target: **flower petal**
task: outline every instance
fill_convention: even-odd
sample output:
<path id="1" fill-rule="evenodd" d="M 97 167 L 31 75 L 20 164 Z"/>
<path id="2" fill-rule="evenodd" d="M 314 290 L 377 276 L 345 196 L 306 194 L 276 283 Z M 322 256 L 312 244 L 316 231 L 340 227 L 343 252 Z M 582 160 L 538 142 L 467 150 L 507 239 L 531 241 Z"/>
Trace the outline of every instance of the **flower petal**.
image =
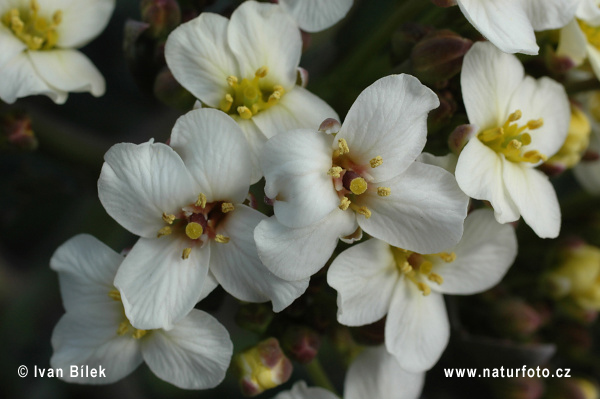
<path id="1" fill-rule="evenodd" d="M 502 126 L 511 112 L 516 111 L 507 109 L 513 94 L 524 79 L 524 70 L 522 65 L 516 57 L 500 51 L 490 43 L 476 42 L 464 57 L 461 75 L 461 84 L 465 106 L 470 123 L 476 125 L 482 130 Z M 485 2 L 493 5 L 498 2 Z M 478 0 L 472 3 L 483 3 Z"/>
<path id="2" fill-rule="evenodd" d="M 459 244 L 450 250 L 456 254 L 456 260 L 450 263 L 440 261 L 434 265 L 434 272 L 443 277 L 443 282 L 440 286 L 432 285 L 432 289 L 443 293 L 469 295 L 479 293 L 488 289 L 499 283 L 513 263 L 517 253 L 517 240 L 513 226 L 509 224 L 500 224 L 496 221 L 492 211 L 487 209 L 480 209 L 469 214 L 465 221 L 464 234 Z"/>
<path id="3" fill-rule="evenodd" d="M 109 215 L 130 232 L 147 238 L 156 237 L 158 230 L 165 226 L 162 216 L 164 212 L 168 214 L 177 213 L 182 207 L 195 201 L 198 194 L 195 189 L 192 178 L 178 154 L 168 146 L 161 143 L 148 142 L 138 145 L 127 143 L 113 145 L 105 155 L 105 160 L 98 183 L 98 194 L 101 202 Z"/>
<path id="4" fill-rule="evenodd" d="M 503 177 L 506 183 L 506 187 L 512 199 L 519 210 L 525 221 L 534 231 L 540 238 L 556 238 L 559 234 L 561 222 L 561 213 L 557 197 L 553 187 L 547 176 L 540 172 L 525 165 L 504 161 L 504 168 Z"/>
<path id="5" fill-rule="evenodd" d="M 334 252 L 340 237 L 352 234 L 357 229 L 356 218 L 352 213 L 336 209 L 327 216 L 317 223 L 301 228 L 290 228 L 283 225 L 274 217 L 261 221 L 254 231 L 254 235 L 260 259 L 271 272 L 277 276 L 289 281 L 296 281 L 310 277 L 321 269 Z"/>
<path id="6" fill-rule="evenodd" d="M 230 238 L 229 242 L 224 244 L 211 241 L 211 271 L 219 282 L 228 293 L 241 300 L 251 302 L 260 302 L 273 301 L 273 311 L 279 312 L 288 306 L 305 291 L 308 285 L 308 278 L 300 281 L 286 281 L 272 274 L 262 263 L 259 259 L 253 235 L 254 230 L 259 223 L 267 218 L 263 214 L 244 205 L 237 205 L 235 210 L 218 226 L 217 233 Z"/>
<path id="7" fill-rule="evenodd" d="M 331 177 L 327 173 L 332 166 L 331 136 L 315 130 L 302 129 L 279 134 L 268 141 L 263 149 L 262 162 L 262 169 L 265 176 L 265 193 L 267 197 L 275 199 L 274 210 L 279 222 L 289 227 L 295 228 L 308 226 L 320 220 L 337 208 L 339 204 L 339 199 Z"/>
<path id="8" fill-rule="evenodd" d="M 65 310 L 69 312 L 77 311 L 95 313 L 94 309 L 105 307 L 115 302 L 108 294 L 114 287 L 113 280 L 122 261 L 123 257 L 94 237 L 86 234 L 81 234 L 72 238 L 60 246 L 53 255 L 50 261 L 51 268 L 58 272 L 61 293 Z"/>
<path id="9" fill-rule="evenodd" d="M 450 328 L 442 295 L 433 291 L 427 296 L 417 289 L 416 285 L 403 278 L 399 283 L 393 296 L 385 327 L 385 343 L 387 350 L 395 356 L 402 369 L 412 372 L 420 372 L 428 370 L 436 364 L 448 343 L 450 334 Z"/>
<path id="10" fill-rule="evenodd" d="M 207 277 L 210 255 L 210 250 L 208 244 L 201 248 L 193 248 L 188 259 L 182 259 L 182 253 L 185 248 L 190 246 L 190 241 L 173 234 L 156 239 L 140 238 L 122 263 L 115 278 L 114 284 L 120 290 L 125 312 L 132 325 L 139 329 L 154 329 L 159 328 L 170 329 L 174 323 L 186 316 L 199 300 L 202 294 L 203 284 Z"/>
<path id="11" fill-rule="evenodd" d="M 229 21 L 221 15 L 205 12 L 198 17 L 179 26 L 169 35 L 165 48 L 165 57 L 169 68 L 179 83 L 210 107 L 219 107 L 221 101 L 230 90 L 227 80 L 227 76 L 237 76 L 239 72 L 235 58 L 227 43 L 227 28 Z"/>
<path id="12" fill-rule="evenodd" d="M 152 331 L 151 336 L 142 343 L 142 355 L 148 366 L 158 377 L 180 388 L 187 389 L 202 389 L 213 388 L 222 382 L 230 362 L 233 350 L 233 345 L 226 329 L 215 318 L 204 312 L 194 309 L 183 319 L 174 325 L 173 329 L 168 331 L 160 330 Z"/>
<path id="13" fill-rule="evenodd" d="M 112 305 L 99 312 L 74 312 L 63 315 L 54 329 L 52 336 L 53 355 L 50 360 L 51 367 L 55 369 L 60 368 L 64 374 L 62 379 L 73 383 L 98 384 L 109 384 L 117 381 L 125 377 L 137 368 L 142 361 L 139 340 L 134 339 L 130 334 L 118 335 L 117 330 L 124 319 L 121 306 L 118 302 L 113 301 Z M 79 367 L 84 365 L 100 370 L 105 369 L 106 378 L 96 378 L 81 376 L 71 377 L 70 370 L 71 366 Z"/>
<path id="14" fill-rule="evenodd" d="M 50 86 L 62 91 L 69 92 L 88 92 L 97 97 L 102 96 L 105 92 L 105 81 L 102 75 L 89 59 L 85 55 L 78 51 L 74 50 L 64 50 L 56 49 L 48 51 L 29 51 L 28 54 L 34 67 L 38 73 Z"/>
<path id="15" fill-rule="evenodd" d="M 321 31 L 332 26 L 343 18 L 348 12 L 352 6 L 354 0 L 330 0 L 326 1 L 320 0 L 280 0 L 279 3 L 283 9 L 293 17 L 301 29 L 307 32 L 316 32 Z"/>
<path id="16" fill-rule="evenodd" d="M 59 9 L 62 13 L 62 19 L 57 28 L 58 38 L 57 46 L 64 48 L 79 48 L 86 44 L 101 33 L 105 28 L 109 21 L 115 6 L 116 0 L 89 0 L 85 1 L 77 0 L 38 0 L 41 9 L 50 17 Z"/>
<path id="17" fill-rule="evenodd" d="M 559 29 L 566 25 L 574 16 L 578 6 L 583 1 L 577 0 L 523 0 L 520 2 L 525 9 L 535 31 L 540 31 L 552 29 Z"/>
<path id="18" fill-rule="evenodd" d="M 500 223 L 504 223 L 516 221 L 520 215 L 517 207 L 511 198 L 505 186 L 503 174 L 503 166 L 505 163 L 503 159 L 491 149 L 480 142 L 478 138 L 474 137 L 467 144 L 464 148 L 459 157 L 455 173 L 457 181 L 461 189 L 469 196 L 476 199 L 490 201 L 494 209 L 496 218 Z"/>
<path id="19" fill-rule="evenodd" d="M 576 165 L 573 171 L 576 178 L 586 191 L 593 195 L 600 195 L 600 160 L 594 161 L 583 161 Z M 589 149 L 598 153 L 600 153 L 600 131 L 593 129 L 590 141 Z"/>
<path id="20" fill-rule="evenodd" d="M 241 78 L 254 78 L 255 72 L 260 68 L 266 66 L 269 70 L 267 76 L 261 80 L 261 84 L 270 87 L 281 84 L 287 92 L 296 84 L 296 71 L 299 64 L 302 48 L 302 41 L 300 33 L 291 17 L 277 5 L 260 3 L 253 1 L 242 3 L 232 14 L 227 33 L 228 42 L 239 63 Z"/>
<path id="21" fill-rule="evenodd" d="M 338 292 L 337 302 L 338 306 L 337 320 L 342 324 L 350 326 L 359 326 L 369 324 L 379 320 L 388 312 L 394 291 L 397 286 L 400 275 L 398 271 L 389 245 L 380 240 L 370 239 L 346 250 L 336 257 L 328 270 L 327 279 L 328 284 Z"/>
<path id="22" fill-rule="evenodd" d="M 443 156 L 435 156 L 429 153 L 423 152 L 417 159 L 418 162 L 440 167 L 449 172 L 450 173 L 454 174 L 458 160 L 457 155 L 453 153 L 449 153 Z"/>
<path id="23" fill-rule="evenodd" d="M 582 64 L 587 55 L 587 51 L 586 47 L 587 43 L 587 39 L 574 18 L 573 20 L 560 30 L 560 35 L 559 44 L 556 52 L 558 56 L 567 56 L 578 66 Z"/>
<path id="24" fill-rule="evenodd" d="M 248 194 L 251 167 L 250 152 L 241 130 L 234 120 L 221 111 L 206 108 L 191 111 L 178 119 L 173 129 L 170 145 L 181 157 L 189 172 L 209 201 L 226 200 L 233 203 L 242 203 Z"/>
<path id="25" fill-rule="evenodd" d="M 0 24 L 0 46 L 2 47 L 2 51 L 0 53 L 0 72 L 3 66 L 21 53 L 26 50 L 27 46 L 14 35 L 11 30 L 10 30 L 2 24 Z"/>
<path id="26" fill-rule="evenodd" d="M 344 384 L 344 398 L 349 399 L 382 398 L 405 399 L 418 399 L 424 385 L 425 373 L 413 373 L 403 370 L 395 358 L 387 352 L 384 345 L 365 349 L 353 362 L 350 366 Z"/>
<path id="27" fill-rule="evenodd" d="M 251 165 L 250 172 L 250 184 L 256 184 L 263 176 L 260 164 L 261 155 L 265 144 L 268 141 L 266 137 L 253 121 L 254 118 L 249 120 L 245 120 L 238 116 L 233 115 L 232 117 L 241 129 L 246 139 L 248 145 Z"/>
<path id="28" fill-rule="evenodd" d="M 588 43 L 586 46 L 588 59 L 596 77 L 600 76 L 600 51 L 596 48 L 590 44 Z"/>
<path id="29" fill-rule="evenodd" d="M 295 86 L 284 94 L 278 104 L 256 115 L 252 119 L 265 136 L 269 138 L 286 131 L 303 128 L 307 128 L 316 130 L 326 118 L 330 118 L 339 119 L 338 114 L 324 101 L 304 88 L 299 86 Z"/>
<path id="30" fill-rule="evenodd" d="M 580 0 L 576 12 L 576 17 L 585 21 L 590 25 L 595 26 L 600 23 L 600 9 L 596 0 Z"/>
<path id="31" fill-rule="evenodd" d="M 394 246 L 422 253 L 431 253 L 438 252 L 458 243 L 463 232 L 463 224 L 467 211 L 468 199 L 459 188 L 454 177 L 448 172 L 440 168 L 415 161 L 405 172 L 392 180 L 380 182 L 381 186 L 391 188 L 390 196 L 379 196 L 375 190 L 366 192 L 355 199 L 357 206 L 366 206 L 372 213 L 368 219 L 361 215 L 357 216 L 358 223 L 365 232 Z"/>
<path id="32" fill-rule="evenodd" d="M 337 147 L 337 140 L 345 139 L 349 148 L 352 161 L 360 165 L 369 165 L 369 160 L 381 155 L 383 161 L 382 165 L 369 171 L 375 181 L 388 180 L 398 175 L 408 168 L 421 152 L 425 144 L 427 132 L 427 113 L 439 106 L 438 97 L 430 89 L 423 85 L 413 76 L 403 74 L 388 76 L 378 80 L 361 93 L 350 109 L 334 143 Z"/>
<path id="33" fill-rule="evenodd" d="M 339 399 L 336 395 L 329 391 L 325 389 L 317 387 L 308 387 L 304 381 L 297 381 L 293 386 L 291 390 L 281 392 L 276 396 L 272 399 Z"/>

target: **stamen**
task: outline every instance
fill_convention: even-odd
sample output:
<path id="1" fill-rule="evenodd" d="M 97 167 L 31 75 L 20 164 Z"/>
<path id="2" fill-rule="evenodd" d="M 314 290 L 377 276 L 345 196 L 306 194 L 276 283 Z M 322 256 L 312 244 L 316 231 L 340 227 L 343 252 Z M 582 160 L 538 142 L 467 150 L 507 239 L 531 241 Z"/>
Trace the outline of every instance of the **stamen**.
<path id="1" fill-rule="evenodd" d="M 201 225 L 195 222 L 191 222 L 186 225 L 186 226 L 185 230 L 186 234 L 190 239 L 195 240 L 201 237 L 203 233 L 203 229 Z"/>
<path id="2" fill-rule="evenodd" d="M 165 226 L 159 230 L 157 234 L 157 238 L 161 238 L 160 237 L 172 234 L 172 230 L 170 226 Z"/>
<path id="3" fill-rule="evenodd" d="M 350 152 L 348 145 L 345 139 L 339 139 L 338 142 L 339 154 L 342 155 L 343 155 Z"/>
<path id="4" fill-rule="evenodd" d="M 542 118 L 541 118 L 537 120 L 532 120 L 528 121 L 527 126 L 529 129 L 534 130 L 539 128 L 543 126 L 544 122 Z"/>
<path id="5" fill-rule="evenodd" d="M 228 75 L 227 80 L 228 85 L 235 88 L 236 85 L 237 87 L 238 82 L 238 78 L 235 76 L 229 76 Z"/>
<path id="6" fill-rule="evenodd" d="M 205 208 L 206 206 L 207 201 L 207 197 L 202 193 L 201 192 L 198 196 L 198 200 L 196 201 L 195 205 L 201 208 Z"/>
<path id="7" fill-rule="evenodd" d="M 423 292 L 423 296 L 428 296 L 431 292 L 431 288 L 426 284 L 422 282 L 418 282 L 417 284 L 417 288 L 421 291 Z"/>
<path id="8" fill-rule="evenodd" d="M 377 194 L 380 196 L 389 196 L 391 193 L 391 188 L 387 187 L 378 187 L 377 190 Z"/>
<path id="9" fill-rule="evenodd" d="M 55 25 L 59 25 L 62 22 L 63 14 L 61 10 L 59 10 L 54 13 L 52 18 Z"/>
<path id="10" fill-rule="evenodd" d="M 369 219 L 371 216 L 371 211 L 365 206 L 363 206 L 359 207 L 353 204 L 350 205 L 350 206 L 352 210 L 353 210 L 357 213 L 362 215 L 365 216 L 366 219 Z"/>
<path id="11" fill-rule="evenodd" d="M 170 225 L 173 224 L 174 220 L 176 219 L 175 215 L 169 214 L 167 214 L 163 212 L 162 217 L 163 221 L 168 224 Z"/>
<path id="12" fill-rule="evenodd" d="M 344 211 L 348 209 L 351 204 L 351 201 L 345 196 L 341 198 L 339 208 Z"/>
<path id="13" fill-rule="evenodd" d="M 275 85 L 273 88 L 274 92 L 278 92 L 280 95 L 281 97 L 284 93 L 285 95 L 285 89 L 280 85 Z"/>
<path id="14" fill-rule="evenodd" d="M 252 113 L 248 107 L 244 106 L 239 106 L 237 109 L 237 111 L 241 118 L 246 120 L 251 119 L 253 114 Z"/>
<path id="15" fill-rule="evenodd" d="M 120 292 L 116 289 L 112 289 L 114 290 L 109 291 L 108 296 L 112 299 L 116 301 L 121 301 L 121 297 Z"/>
<path id="16" fill-rule="evenodd" d="M 510 141 L 509 144 L 511 147 L 512 148 L 517 149 L 517 150 L 521 148 L 522 144 L 521 142 L 515 139 L 514 139 Z"/>
<path id="17" fill-rule="evenodd" d="M 139 339 L 146 335 L 148 331 L 146 330 L 135 329 L 134 334 L 133 332 L 132 336 L 134 339 Z"/>
<path id="18" fill-rule="evenodd" d="M 269 70 L 267 66 L 262 66 L 255 72 L 255 76 L 259 78 L 263 78 L 268 74 Z"/>
<path id="19" fill-rule="evenodd" d="M 430 273 L 428 277 L 429 280 L 434 282 L 440 285 L 442 284 L 444 280 L 443 279 L 441 276 L 435 273 Z"/>
<path id="20" fill-rule="evenodd" d="M 522 116 L 522 112 L 520 110 L 516 110 L 516 111 L 510 114 L 507 121 L 512 122 L 519 120 Z"/>
<path id="21" fill-rule="evenodd" d="M 121 336 L 125 334 L 129 329 L 129 322 L 125 321 L 124 321 L 120 323 L 118 328 L 117 331 L 117 335 Z"/>
<path id="22" fill-rule="evenodd" d="M 383 164 L 383 160 L 381 156 L 376 156 L 376 157 L 370 160 L 370 164 L 371 168 L 375 168 Z"/>
<path id="23" fill-rule="evenodd" d="M 191 253 L 192 249 L 193 248 L 185 248 L 182 253 L 182 259 L 188 259 Z"/>
<path id="24" fill-rule="evenodd" d="M 338 166 L 336 166 L 331 168 L 330 168 L 328 172 L 326 173 L 330 176 L 334 177 L 335 178 L 339 178 L 341 175 L 341 173 L 343 170 L 344 169 Z"/>
<path id="25" fill-rule="evenodd" d="M 454 262 L 456 258 L 456 254 L 453 252 L 449 253 L 444 252 L 436 254 L 445 262 L 448 263 Z"/>
<path id="26" fill-rule="evenodd" d="M 413 271 L 413 269 L 411 265 L 410 265 L 408 261 L 404 261 L 404 262 L 400 267 L 400 271 L 405 274 L 407 274 Z"/>
<path id="27" fill-rule="evenodd" d="M 221 101 L 219 107 L 222 111 L 227 112 L 229 112 L 234 101 L 233 97 L 229 94 L 226 94 L 225 98 L 222 100 Z"/>
<path id="28" fill-rule="evenodd" d="M 223 235 L 217 234 L 215 237 L 215 241 L 219 243 L 225 244 L 229 242 L 230 240 L 230 238 Z"/>
<path id="29" fill-rule="evenodd" d="M 223 213 L 227 213 L 233 211 L 235 208 L 233 204 L 231 203 L 225 202 L 223 203 L 222 204 L 221 209 Z"/>

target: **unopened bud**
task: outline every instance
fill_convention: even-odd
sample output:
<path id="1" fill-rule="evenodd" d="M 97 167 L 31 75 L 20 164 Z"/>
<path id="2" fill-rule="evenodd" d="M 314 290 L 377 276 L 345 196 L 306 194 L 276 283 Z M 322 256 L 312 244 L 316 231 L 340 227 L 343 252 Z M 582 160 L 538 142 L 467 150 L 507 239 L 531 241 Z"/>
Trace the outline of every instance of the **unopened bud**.
<path id="1" fill-rule="evenodd" d="M 412 69 L 415 75 L 424 82 L 434 83 L 447 80 L 451 78 L 460 72 L 462 65 L 463 58 L 472 45 L 472 41 L 461 36 L 449 30 L 438 30 L 430 33 L 415 45 L 411 53 L 411 57 Z"/>
<path id="2" fill-rule="evenodd" d="M 499 302 L 496 306 L 494 310 L 497 322 L 495 324 L 499 332 L 510 337 L 522 338 L 527 337 L 535 333 L 539 328 L 543 321 L 542 317 L 535 309 L 520 298 L 509 298 Z"/>
<path id="3" fill-rule="evenodd" d="M 456 111 L 457 109 L 457 104 L 451 92 L 449 91 L 444 91 L 438 94 L 437 92 L 440 103 L 439 107 L 430 112 L 428 120 L 428 132 L 431 134 L 443 128 L 445 129 L 448 123 Z"/>
<path id="4" fill-rule="evenodd" d="M 269 305 L 262 303 L 257 304 L 255 303 L 248 303 L 240 306 L 236 314 L 235 319 L 236 323 L 242 328 L 260 334 L 264 333 L 272 320 L 274 315 Z"/>
<path id="5" fill-rule="evenodd" d="M 6 114 L 7 115 L 0 116 L 0 129 L 1 141 L 8 142 L 9 146 L 14 147 L 20 150 L 31 151 L 37 149 L 38 143 L 31 126 L 31 120 L 25 113 L 12 111 Z"/>
<path id="6" fill-rule="evenodd" d="M 150 25 L 149 33 L 154 37 L 165 37 L 181 23 L 181 11 L 178 2 L 175 0 L 141 0 L 140 4 L 142 20 Z"/>
<path id="7" fill-rule="evenodd" d="M 290 326 L 285 332 L 282 338 L 282 344 L 287 353 L 295 360 L 302 364 L 306 364 L 312 361 L 317 356 L 321 343 L 321 339 L 318 333 L 311 329 L 306 327 Z"/>
<path id="8" fill-rule="evenodd" d="M 400 27 L 392 36 L 391 41 L 391 51 L 392 61 L 395 63 L 403 63 L 409 56 L 411 50 L 416 43 L 434 29 L 431 27 L 416 23 L 410 22 L 402 25 Z"/>
<path id="9" fill-rule="evenodd" d="M 474 137 L 477 132 L 477 128 L 475 125 L 467 124 L 457 126 L 454 130 L 450 135 L 448 141 L 448 145 L 451 151 L 457 155 L 459 155 L 462 150 L 469 140 Z"/>
<path id="10" fill-rule="evenodd" d="M 457 5 L 457 1 L 455 0 L 431 0 L 431 2 L 435 5 L 439 7 L 447 8 L 452 6 L 456 6 Z"/>
<path id="11" fill-rule="evenodd" d="M 599 399 L 600 397 L 598 386 L 587 379 L 581 378 L 568 378 L 557 380 L 549 390 L 548 399 Z"/>
<path id="12" fill-rule="evenodd" d="M 267 390 L 285 383 L 291 375 L 293 366 L 290 361 L 284 354 L 281 349 L 276 338 L 269 338 L 253 347 L 236 356 L 235 365 L 240 376 L 240 385 L 242 392 L 245 396 L 255 396 Z"/>
<path id="13" fill-rule="evenodd" d="M 167 67 L 164 67 L 158 74 L 155 79 L 153 88 L 154 94 L 158 99 L 167 105 L 180 110 L 187 110 L 192 108 L 195 101 L 195 97 L 179 84 L 179 83 L 174 77 L 171 72 Z"/>
<path id="14" fill-rule="evenodd" d="M 516 378 L 503 379 L 500 381 L 496 381 L 494 385 L 494 394 L 497 399 L 540 399 L 544 393 L 544 384 L 541 379 L 537 378 L 520 377 Z"/>

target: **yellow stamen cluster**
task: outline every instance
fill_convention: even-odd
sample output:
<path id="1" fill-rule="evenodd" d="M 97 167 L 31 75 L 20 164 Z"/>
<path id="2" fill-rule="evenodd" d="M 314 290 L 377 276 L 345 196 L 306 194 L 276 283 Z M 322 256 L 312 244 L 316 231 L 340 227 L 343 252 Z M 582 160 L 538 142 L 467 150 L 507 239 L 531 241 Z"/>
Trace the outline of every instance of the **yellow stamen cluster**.
<path id="1" fill-rule="evenodd" d="M 55 11 L 50 20 L 39 15 L 40 7 L 37 0 L 31 0 L 28 9 L 24 10 L 13 8 L 4 14 L 1 19 L 2 23 L 12 31 L 16 37 L 20 39 L 31 50 L 50 50 L 56 46 L 58 39 L 58 34 L 56 29 L 62 21 L 62 10 Z"/>
<path id="2" fill-rule="evenodd" d="M 330 168 L 327 174 L 335 178 L 339 178 L 341 175 L 341 173 L 343 170 L 344 169 L 338 166 L 336 166 L 331 168 Z"/>
<path id="3" fill-rule="evenodd" d="M 343 155 L 348 153 L 350 152 L 349 147 L 345 139 L 339 139 L 338 142 L 338 147 L 339 155 Z"/>
<path id="4" fill-rule="evenodd" d="M 421 280 L 424 278 L 431 282 L 441 285 L 444 282 L 443 277 L 433 271 L 434 265 L 433 259 L 437 256 L 447 263 L 453 262 L 456 258 L 455 253 L 442 253 L 427 255 L 423 255 L 400 248 L 390 247 L 397 269 L 412 283 L 426 296 L 431 293 L 431 287 L 425 282 Z"/>
<path id="5" fill-rule="evenodd" d="M 586 37 L 589 44 L 593 45 L 596 49 L 600 49 L 600 26 L 591 26 L 581 20 L 577 20 L 579 26 Z"/>
<path id="6" fill-rule="evenodd" d="M 142 330 L 134 328 L 127 319 L 120 323 L 117 329 L 117 335 L 121 336 L 124 335 L 130 331 L 130 329 L 133 329 L 132 336 L 135 339 L 139 339 L 146 335 L 149 332 L 146 330 Z M 112 289 L 114 290 L 109 291 L 108 296 L 115 301 L 122 302 L 120 292 L 116 289 Z"/>
<path id="7" fill-rule="evenodd" d="M 271 90 L 265 90 L 264 85 L 260 85 L 260 79 L 266 77 L 269 71 L 267 67 L 263 66 L 256 71 L 253 79 L 244 79 L 240 82 L 238 78 L 234 76 L 228 76 L 227 82 L 232 91 L 226 94 L 219 104 L 219 109 L 229 114 L 238 115 L 244 119 L 250 119 L 258 113 L 265 110 L 278 103 L 281 98 L 285 93 L 285 89 L 280 85 L 274 85 Z"/>
<path id="8" fill-rule="evenodd" d="M 523 152 L 522 147 L 531 144 L 531 135 L 524 130 L 533 130 L 538 129 L 543 126 L 543 120 L 530 120 L 525 125 L 521 126 L 514 122 L 518 121 L 522 116 L 521 110 L 518 110 L 508 116 L 507 120 L 502 127 L 488 129 L 478 134 L 479 140 L 496 152 L 504 154 L 505 158 L 512 162 L 520 162 L 537 163 L 540 161 L 544 161 L 548 158 L 536 150 Z"/>

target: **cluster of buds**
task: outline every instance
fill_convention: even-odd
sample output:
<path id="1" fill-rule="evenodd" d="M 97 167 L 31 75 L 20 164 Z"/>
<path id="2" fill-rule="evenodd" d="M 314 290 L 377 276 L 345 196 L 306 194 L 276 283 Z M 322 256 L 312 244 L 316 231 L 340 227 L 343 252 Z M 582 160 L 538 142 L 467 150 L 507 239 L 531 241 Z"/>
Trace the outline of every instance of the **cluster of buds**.
<path id="1" fill-rule="evenodd" d="M 28 151 L 36 150 L 38 142 L 31 125 L 31 121 L 28 115 L 22 112 L 16 111 L 10 111 L 0 116 L 0 142 L 6 143 L 7 147 Z"/>

